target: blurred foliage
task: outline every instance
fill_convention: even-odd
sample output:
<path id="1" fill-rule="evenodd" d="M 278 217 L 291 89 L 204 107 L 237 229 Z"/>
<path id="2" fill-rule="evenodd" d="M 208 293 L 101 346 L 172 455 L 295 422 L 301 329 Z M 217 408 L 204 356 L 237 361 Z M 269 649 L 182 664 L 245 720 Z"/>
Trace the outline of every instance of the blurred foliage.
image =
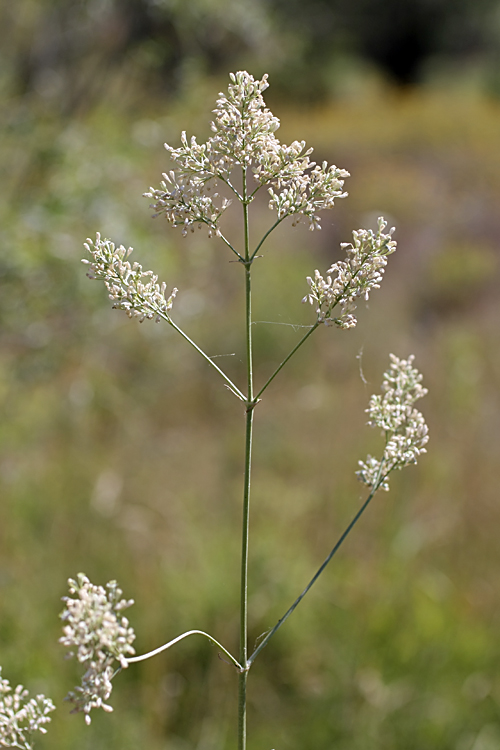
<path id="1" fill-rule="evenodd" d="M 281 617 L 362 502 L 363 491 L 354 479 L 357 459 L 377 450 L 379 436 L 364 427 L 368 396 L 377 391 L 391 351 L 402 357 L 414 352 L 430 394 L 421 405 L 431 429 L 429 452 L 417 467 L 395 477 L 389 495 L 380 495 L 330 568 L 251 669 L 250 748 L 493 750 L 500 742 L 498 498 L 500 105 L 484 98 L 464 79 L 456 86 L 398 91 L 366 67 L 360 31 L 355 44 L 339 45 L 333 100 L 308 107 L 284 93 L 305 90 L 299 61 L 308 59 L 325 92 L 327 70 L 319 49 L 327 46 L 327 15 L 342 5 L 311 2 L 310 37 L 299 32 L 301 9 L 285 17 L 278 3 L 21 3 L 2 7 L 2 86 L 8 105 L 0 113 L 0 662 L 6 676 L 59 702 L 79 677 L 75 665 L 62 661 L 57 600 L 66 593 L 66 579 L 82 570 L 99 584 L 115 577 L 137 603 L 130 613 L 139 652 L 153 647 L 193 626 L 211 631 L 231 649 L 237 649 L 241 472 L 243 459 L 242 409 L 210 370 L 166 326 L 131 321 L 109 308 L 103 286 L 85 279 L 82 242 L 96 231 L 135 248 L 138 260 L 180 289 L 175 319 L 242 383 L 241 267 L 201 231 L 184 239 L 160 220 L 150 221 L 147 200 L 140 197 L 169 161 L 161 143 L 177 144 L 181 129 L 204 136 L 216 92 L 226 85 L 227 69 L 272 63 L 279 95 L 272 101 L 284 141 L 305 138 L 318 155 L 350 170 L 348 199 L 324 217 L 322 233 L 284 226 L 273 236 L 255 272 L 256 382 L 263 382 L 311 320 L 311 310 L 299 304 L 306 291 L 305 276 L 342 256 L 338 244 L 382 212 L 396 225 L 399 251 L 391 258 L 383 288 L 360 311 L 359 327 L 347 333 L 320 329 L 268 391 L 256 414 L 251 573 L 251 641 Z M 203 750 L 233 747 L 236 676 L 207 643 L 193 639 L 117 678 L 112 702 L 117 713 L 95 717 L 89 729 L 62 707 L 38 747 Z M 473 24 L 465 19 L 489 17 L 494 4 L 461 4 L 453 23 Z M 265 200 L 254 207 L 255 237 L 270 224 Z M 487 57 L 482 38 L 494 39 L 495 24 L 479 25 L 477 48 Z M 313 59 L 313 28 L 326 29 Z M 236 238 L 241 225 L 229 215 L 227 231 Z M 431 7 L 452 22 L 446 2 Z M 389 21 L 390 2 L 379 12 L 381 26 Z"/>
<path id="2" fill-rule="evenodd" d="M 146 91 L 160 96 L 182 94 L 208 76 L 226 74 L 228 70 L 252 68 L 255 73 L 271 73 L 275 92 L 309 101 L 338 96 L 343 89 L 346 70 L 376 71 L 400 86 L 435 79 L 471 78 L 489 92 L 500 92 L 499 66 L 500 16 L 498 0 L 310 0 L 306 3 L 294 0 L 188 0 L 21 0 L 15 4 L 4 3 L 0 11 L 0 86 L 12 95 L 29 93 L 64 114 L 86 111 L 104 97 L 123 104 L 130 99 L 143 98 Z"/>

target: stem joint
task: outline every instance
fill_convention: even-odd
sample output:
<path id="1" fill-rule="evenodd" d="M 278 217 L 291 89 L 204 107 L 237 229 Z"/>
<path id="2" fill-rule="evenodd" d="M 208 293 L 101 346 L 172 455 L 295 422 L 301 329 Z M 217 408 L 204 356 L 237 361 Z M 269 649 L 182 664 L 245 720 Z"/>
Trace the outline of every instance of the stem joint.
<path id="1" fill-rule="evenodd" d="M 249 414 L 262 399 L 258 398 L 252 400 L 247 402 L 246 414 Z"/>

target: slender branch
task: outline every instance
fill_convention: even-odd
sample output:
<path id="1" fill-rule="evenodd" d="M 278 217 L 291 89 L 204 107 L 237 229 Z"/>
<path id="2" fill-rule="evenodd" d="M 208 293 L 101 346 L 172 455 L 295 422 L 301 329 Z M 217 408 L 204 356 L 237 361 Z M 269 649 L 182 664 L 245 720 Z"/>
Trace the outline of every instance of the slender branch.
<path id="1" fill-rule="evenodd" d="M 242 401 L 246 402 L 246 397 L 230 379 L 206 353 L 193 341 L 182 330 L 168 315 L 158 312 L 157 314 L 168 323 L 203 357 L 223 378 L 231 391 Z"/>
<path id="2" fill-rule="evenodd" d="M 227 239 L 222 233 L 217 234 L 222 240 L 241 261 L 245 260 L 244 259 Z M 215 234 L 216 230 L 214 223 L 204 218 L 200 218 L 199 221 L 200 224 L 204 224 L 210 228 Z M 184 222 L 178 221 L 179 222 L 174 222 L 174 226 L 184 226 Z M 239 198 L 241 196 L 235 191 Z M 224 182 L 229 185 L 225 180 Z M 218 218 L 220 218 L 220 214 Z"/>
<path id="3" fill-rule="evenodd" d="M 319 326 L 320 322 L 317 321 L 308 331 L 282 362 L 267 381 L 257 394 L 254 400 L 257 401 L 270 384 L 285 365 L 308 338 Z"/>
<path id="4" fill-rule="evenodd" d="M 233 246 L 222 233 L 218 235 L 220 238 L 231 250 L 238 258 L 240 261 L 244 262 L 244 258 Z"/>
<path id="5" fill-rule="evenodd" d="M 362 506 L 348 526 L 339 539 L 328 556 L 303 591 L 287 611 L 265 637 L 247 660 L 247 665 L 251 665 L 259 653 L 267 644 L 272 637 L 288 618 L 292 613 L 313 585 L 324 570 L 359 519 L 369 504 L 376 492 L 380 483 L 380 477 L 374 488 Z"/>
<path id="6" fill-rule="evenodd" d="M 264 182 L 266 183 L 261 183 L 250 193 L 249 198 L 248 197 L 249 202 L 253 200 L 257 192 L 266 184 L 268 184 L 268 181 Z"/>
<path id="7" fill-rule="evenodd" d="M 264 235 L 254 251 L 250 257 L 250 260 L 253 260 L 260 249 L 264 242 L 274 229 L 282 222 L 285 217 L 282 217 L 277 220 Z"/>
<path id="8" fill-rule="evenodd" d="M 243 202 L 243 198 L 239 193 L 237 189 L 233 186 L 229 179 L 223 177 L 222 175 L 218 174 L 215 179 L 219 179 L 226 184 L 229 188 L 236 196 L 240 202 Z"/>
<path id="9" fill-rule="evenodd" d="M 203 631 L 197 630 L 192 630 L 186 632 L 165 644 L 145 654 L 133 657 L 126 658 L 127 663 L 135 663 L 143 661 L 152 657 L 168 649 L 175 644 L 187 637 L 196 634 L 204 636 L 221 650 L 240 671 L 242 668 L 240 664 L 218 641 L 208 634 Z"/>

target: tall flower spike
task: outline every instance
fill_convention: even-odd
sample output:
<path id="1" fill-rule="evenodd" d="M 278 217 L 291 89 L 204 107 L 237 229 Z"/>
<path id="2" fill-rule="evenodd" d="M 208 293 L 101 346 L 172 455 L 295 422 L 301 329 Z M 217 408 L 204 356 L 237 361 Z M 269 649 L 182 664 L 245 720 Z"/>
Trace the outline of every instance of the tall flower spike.
<path id="1" fill-rule="evenodd" d="M 311 290 L 301 301 L 307 302 L 316 307 L 317 321 L 328 325 L 334 324 L 342 329 L 355 328 L 357 321 L 353 313 L 356 308 L 356 300 L 361 297 L 368 301 L 370 291 L 380 287 L 387 260 L 387 256 L 395 252 L 397 243 L 392 238 L 393 228 L 385 235 L 384 230 L 387 225 L 383 217 L 379 217 L 377 233 L 361 229 L 353 232 L 353 243 L 342 243 L 341 247 L 346 248 L 347 258 L 332 265 L 326 274 L 335 274 L 324 279 L 316 269 L 314 277 L 306 277 Z M 338 313 L 334 312 L 338 306 Z"/>
<path id="2" fill-rule="evenodd" d="M 110 582 L 104 587 L 93 585 L 84 574 L 79 573 L 76 580 L 69 579 L 69 591 L 75 598 L 63 597 L 65 608 L 61 615 L 64 626 L 60 643 L 70 648 L 76 648 L 76 657 L 78 661 L 86 666 L 86 671 L 82 678 L 82 684 L 68 693 L 66 699 L 75 705 L 72 712 L 84 712 L 87 725 L 91 722 L 90 713 L 91 709 L 100 707 L 109 712 L 114 709 L 105 702 L 109 699 L 112 689 L 112 678 L 116 668 L 116 661 L 122 669 L 128 666 L 126 657 L 135 653 L 132 644 L 135 639 L 135 634 L 127 619 L 121 615 L 122 611 L 133 604 L 133 600 L 121 599 L 122 593 L 115 580 Z M 75 652 L 70 650 L 69 656 L 74 656 Z"/>
<path id="3" fill-rule="evenodd" d="M 11 748 L 18 748 L 22 750 L 33 750 L 33 732 L 38 731 L 44 734 L 48 731 L 44 726 L 52 720 L 48 715 L 55 707 L 51 700 L 41 694 L 29 699 L 29 692 L 20 684 L 12 691 L 9 681 L 1 677 L 2 668 L 0 666 L 0 747 Z"/>
<path id="4" fill-rule="evenodd" d="M 184 235 L 196 225 L 207 225 L 210 236 L 220 234 L 219 219 L 231 202 L 211 190 L 220 182 L 225 183 L 237 197 L 242 199 L 231 182 L 231 174 L 234 168 L 253 171 L 257 187 L 247 200 L 251 201 L 259 188 L 267 184 L 270 197 L 269 207 L 277 212 L 279 221 L 292 215 L 296 224 L 303 217 L 309 222 L 310 229 L 320 228 L 318 212 L 333 207 L 335 198 L 341 198 L 347 195 L 343 190 L 344 179 L 350 175 L 347 171 L 325 162 L 320 166 L 309 159 L 313 149 L 306 147 L 305 141 L 295 141 L 289 146 L 281 144 L 275 134 L 281 123 L 265 105 L 262 93 L 268 86 L 267 75 L 258 81 L 245 71 L 230 74 L 231 83 L 227 94 L 219 93 L 211 127 L 213 134 L 205 143 L 199 144 L 194 136 L 189 141 L 184 131 L 181 135 L 181 146 L 177 149 L 164 144 L 177 168 L 164 175 L 159 189 L 151 188 L 144 195 L 152 199 L 156 217 L 162 213 L 173 226 L 182 226 Z"/>
<path id="5" fill-rule="evenodd" d="M 411 464 L 415 464 L 419 455 L 426 452 L 425 446 L 428 441 L 428 429 L 423 416 L 413 405 L 415 401 L 427 394 L 427 390 L 421 386 L 422 376 L 413 366 L 414 354 L 406 360 L 400 359 L 391 353 L 391 366 L 385 374 L 382 386 L 383 395 L 372 395 L 367 412 L 370 418 L 368 424 L 373 427 L 380 427 L 385 437 L 386 443 L 382 458 L 378 460 L 369 455 L 365 462 L 359 460 L 360 470 L 356 472 L 359 479 L 373 490 L 381 489 L 389 491 L 388 477 L 391 472 Z"/>
<path id="6" fill-rule="evenodd" d="M 88 277 L 92 279 L 100 279 L 104 281 L 114 308 L 125 310 L 129 317 L 139 316 L 141 322 L 145 319 L 154 319 L 158 322 L 163 317 L 168 319 L 173 302 L 178 290 L 174 288 L 170 296 L 166 297 L 166 283 L 158 284 L 158 276 L 151 271 L 144 272 L 141 265 L 135 261 L 132 265 L 127 259 L 132 252 L 132 248 L 127 249 L 123 246 L 116 247 L 110 240 L 102 240 L 98 232 L 95 241 L 88 239 L 84 246 L 93 257 L 93 261 L 83 258 L 82 263 L 89 265 Z"/>

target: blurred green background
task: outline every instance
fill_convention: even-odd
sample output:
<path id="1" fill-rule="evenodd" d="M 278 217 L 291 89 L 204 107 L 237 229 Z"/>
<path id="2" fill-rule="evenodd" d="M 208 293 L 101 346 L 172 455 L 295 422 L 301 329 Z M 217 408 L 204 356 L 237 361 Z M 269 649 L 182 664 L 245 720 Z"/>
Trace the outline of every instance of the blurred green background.
<path id="1" fill-rule="evenodd" d="M 357 460 L 380 449 L 380 436 L 365 426 L 368 395 L 378 391 L 390 351 L 404 358 L 413 351 L 430 395 L 420 404 L 430 426 L 429 452 L 417 466 L 394 476 L 390 494 L 381 493 L 316 587 L 255 663 L 250 679 L 249 750 L 496 750 L 500 745 L 500 626 L 498 465 L 500 453 L 499 238 L 500 232 L 500 4 L 495 0 L 309 0 L 81 0 L 21 0 L 0 7 L 0 165 L 2 184 L 0 212 L 0 660 L 6 677 L 60 701 L 80 675 L 57 643 L 66 579 L 83 569 L 98 584 L 116 577 L 136 605 L 129 611 L 141 653 L 190 628 L 203 628 L 237 652 L 239 547 L 243 443 L 243 410 L 212 371 L 166 325 L 140 324 L 111 309 L 103 287 L 85 277 L 82 242 L 95 231 L 136 248 L 137 259 L 180 290 L 174 317 L 240 383 L 244 382 L 242 359 L 242 272 L 223 247 L 200 231 L 184 239 L 160 218 L 153 222 L 143 192 L 170 166 L 162 142 L 178 145 L 181 129 L 207 138 L 211 110 L 232 69 L 271 74 L 266 101 L 282 121 L 281 140 L 307 139 L 319 161 L 326 159 L 350 171 L 349 197 L 323 216 L 321 233 L 282 225 L 255 266 L 255 321 L 257 383 L 263 383 L 314 314 L 299 302 L 308 289 L 304 277 L 342 257 L 339 243 L 383 213 L 397 228 L 398 252 L 391 258 L 383 285 L 360 310 L 355 331 L 319 330 L 269 389 L 256 414 L 250 589 L 251 641 L 276 622 L 319 565 L 366 495 L 354 476 Z M 193 639 L 119 676 L 112 697 L 114 715 L 96 715 L 89 729 L 63 705 L 37 747 L 55 750 L 211 750 L 235 747 L 236 674 L 204 640 Z M 265 200 L 253 206 L 254 237 L 272 221 Z M 238 238 L 238 219 L 228 219 L 228 232 Z"/>

